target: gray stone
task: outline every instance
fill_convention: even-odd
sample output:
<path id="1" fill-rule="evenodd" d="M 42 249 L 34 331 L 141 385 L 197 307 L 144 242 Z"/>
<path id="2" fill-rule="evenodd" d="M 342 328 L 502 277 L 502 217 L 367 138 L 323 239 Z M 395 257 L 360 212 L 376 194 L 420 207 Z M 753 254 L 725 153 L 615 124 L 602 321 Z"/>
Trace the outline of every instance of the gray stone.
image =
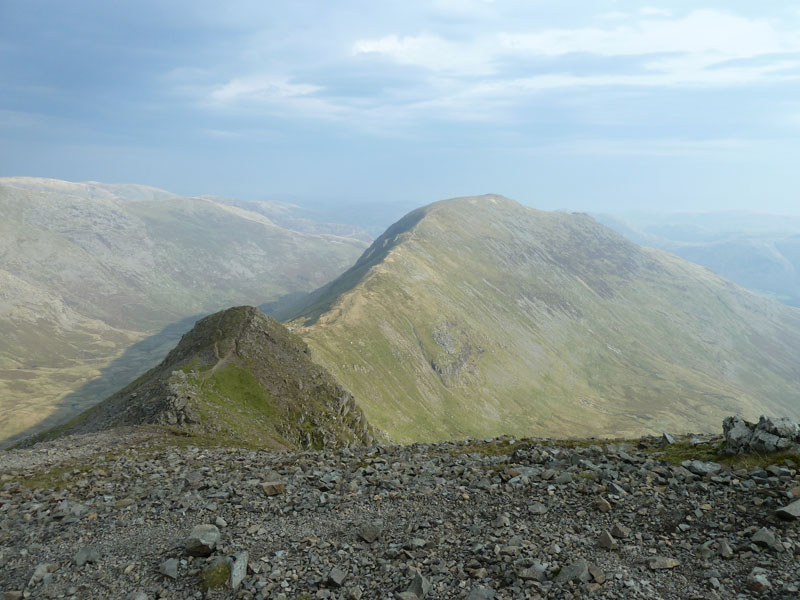
<path id="1" fill-rule="evenodd" d="M 800 499 L 799 499 L 775 511 L 775 515 L 784 520 L 795 520 L 800 518 Z"/>
<path id="2" fill-rule="evenodd" d="M 554 580 L 556 584 L 561 585 L 570 582 L 580 582 L 585 583 L 590 580 L 589 568 L 588 564 L 585 560 L 581 559 L 561 569 L 561 570 L 555 578 Z"/>
<path id="3" fill-rule="evenodd" d="M 662 435 L 661 441 L 663 445 L 671 445 L 675 443 L 674 437 L 665 432 Z"/>
<path id="4" fill-rule="evenodd" d="M 337 567 L 333 567 L 328 574 L 327 579 L 328 584 L 335 587 L 341 587 L 348 573 Z"/>
<path id="5" fill-rule="evenodd" d="M 149 600 L 147 594 L 141 591 L 133 591 L 128 594 L 125 598 L 125 600 Z"/>
<path id="6" fill-rule="evenodd" d="M 23 591 L 5 591 L 3 597 L 4 600 L 22 600 L 23 596 Z"/>
<path id="7" fill-rule="evenodd" d="M 477 587 L 472 589 L 466 598 L 466 600 L 494 600 L 495 596 L 494 590 L 487 588 L 481 587 Z"/>
<path id="8" fill-rule="evenodd" d="M 280 481 L 269 481 L 262 483 L 262 489 L 265 495 L 270 497 L 282 494 L 285 492 L 285 483 Z"/>
<path id="9" fill-rule="evenodd" d="M 622 487 L 617 484 L 613 482 L 609 482 L 606 486 L 607 493 L 614 496 L 621 497 L 627 495 L 627 493 Z"/>
<path id="10" fill-rule="evenodd" d="M 85 565 L 87 563 L 95 563 L 99 561 L 100 557 L 99 551 L 95 548 L 90 546 L 86 546 L 80 550 L 76 554 L 74 558 L 76 565 L 80 567 Z"/>
<path id="11" fill-rule="evenodd" d="M 771 548 L 775 549 L 778 545 L 774 533 L 769 529 L 765 527 L 762 527 L 751 536 L 751 541 L 757 545 L 766 548 Z"/>
<path id="12" fill-rule="evenodd" d="M 609 550 L 614 550 L 618 548 L 618 544 L 611 534 L 607 531 L 603 531 L 599 537 L 597 544 L 600 547 Z"/>
<path id="13" fill-rule="evenodd" d="M 35 585 L 40 582 L 46 581 L 51 575 L 51 573 L 58 569 L 58 563 L 42 563 L 37 565 L 29 581 L 29 586 Z"/>
<path id="14" fill-rule="evenodd" d="M 531 514 L 536 515 L 542 515 L 548 513 L 548 507 L 541 502 L 535 501 L 528 506 L 528 510 Z"/>
<path id="15" fill-rule="evenodd" d="M 727 539 L 721 539 L 719 542 L 719 552 L 721 557 L 727 559 L 732 558 L 734 554 L 731 545 Z"/>
<path id="16" fill-rule="evenodd" d="M 780 447 L 784 447 L 786 446 L 781 444 L 781 438 L 765 431 L 754 431 L 749 443 L 750 449 L 754 451 L 771 453 L 777 451 Z"/>
<path id="17" fill-rule="evenodd" d="M 248 551 L 239 551 L 230 556 L 231 564 L 230 581 L 229 585 L 232 590 L 236 590 L 245 578 L 247 572 L 248 560 Z"/>
<path id="18" fill-rule="evenodd" d="M 572 473 L 568 472 L 563 472 L 554 479 L 554 483 L 559 484 L 568 484 L 572 482 L 574 478 Z"/>
<path id="19" fill-rule="evenodd" d="M 428 594 L 431 588 L 430 582 L 424 577 L 420 571 L 416 571 L 411 583 L 407 590 L 415 595 L 421 600 Z"/>
<path id="20" fill-rule="evenodd" d="M 746 583 L 747 588 L 755 592 L 760 594 L 769 590 L 773 587 L 767 577 L 767 571 L 760 567 L 754 567 L 748 575 Z"/>
<path id="21" fill-rule="evenodd" d="M 720 472 L 722 468 L 720 464 L 713 462 L 708 462 L 696 460 L 687 460 L 682 463 L 682 466 L 694 474 L 702 476 L 715 474 Z"/>
<path id="22" fill-rule="evenodd" d="M 596 583 L 601 584 L 606 581 L 606 577 L 605 572 L 600 569 L 600 568 L 593 564 L 589 564 L 589 573 Z"/>
<path id="23" fill-rule="evenodd" d="M 759 421 L 756 425 L 745 422 L 739 417 L 727 417 L 723 423 L 723 429 L 726 442 L 725 451 L 729 453 L 754 452 L 773 452 L 781 450 L 792 450 L 800 448 L 800 426 L 787 418 L 781 418 L 773 419 L 762 415 Z"/>
<path id="24" fill-rule="evenodd" d="M 621 539 L 625 539 L 629 537 L 631 532 L 629 528 L 625 526 L 618 523 L 614 523 L 610 532 L 613 537 Z"/>
<path id="25" fill-rule="evenodd" d="M 750 439 L 752 436 L 752 431 L 745 421 L 738 416 L 732 416 L 724 419 L 723 424 L 724 437 L 726 441 L 725 451 L 729 453 L 738 453 L 746 450 L 749 446 Z"/>
<path id="26" fill-rule="evenodd" d="M 382 532 L 382 527 L 375 523 L 369 523 L 362 526 L 359 530 L 358 534 L 360 538 L 364 541 L 368 543 L 373 543 L 381 536 Z"/>
<path id="27" fill-rule="evenodd" d="M 544 581 L 547 576 L 547 571 L 543 565 L 535 563 L 533 565 L 520 571 L 519 576 L 521 579 L 526 580 Z"/>
<path id="28" fill-rule="evenodd" d="M 648 564 L 649 568 L 653 570 L 661 570 L 672 569 L 680 565 L 679 561 L 675 559 L 670 557 L 657 556 L 649 559 Z"/>
<path id="29" fill-rule="evenodd" d="M 178 579 L 178 566 L 179 562 L 177 558 L 170 558 L 163 561 L 160 567 L 159 571 L 164 575 L 173 579 Z"/>
<path id="30" fill-rule="evenodd" d="M 763 431 L 779 438 L 785 438 L 789 440 L 795 440 L 800 434 L 800 426 L 785 417 L 774 419 L 765 416 L 761 416 L 758 423 L 755 427 L 755 431 Z"/>
<path id="31" fill-rule="evenodd" d="M 219 530 L 215 525 L 207 524 L 202 524 L 194 527 L 189 536 L 185 541 L 185 549 L 188 554 L 194 556 L 209 556 L 214 550 L 219 542 L 220 536 Z"/>
<path id="32" fill-rule="evenodd" d="M 595 501 L 595 505 L 601 513 L 607 513 L 611 511 L 612 507 L 608 501 L 602 497 L 598 497 Z"/>
<path id="33" fill-rule="evenodd" d="M 361 600 L 363 593 L 362 589 L 358 585 L 349 591 L 348 596 L 348 600 Z"/>

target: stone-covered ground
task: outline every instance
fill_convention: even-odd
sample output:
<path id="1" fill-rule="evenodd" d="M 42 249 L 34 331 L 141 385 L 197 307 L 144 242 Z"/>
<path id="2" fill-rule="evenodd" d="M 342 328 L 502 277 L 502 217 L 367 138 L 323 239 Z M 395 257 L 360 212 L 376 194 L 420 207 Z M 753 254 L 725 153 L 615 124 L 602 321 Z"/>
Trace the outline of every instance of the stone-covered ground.
<path id="1" fill-rule="evenodd" d="M 771 466 L 735 469 L 699 460 L 675 466 L 659 459 L 697 450 L 699 455 L 716 441 L 680 439 L 671 446 L 656 438 L 624 443 L 499 439 L 427 445 L 376 447 L 324 452 L 287 453 L 193 446 L 191 438 L 166 442 L 162 436 L 132 431 L 70 438 L 0 455 L 0 589 L 6 598 L 147 599 L 163 598 L 346 599 L 434 598 L 505 599 L 528 598 L 800 598 L 800 528 L 795 520 L 781 520 L 773 513 L 800 495 L 796 464 L 786 458 Z M 200 539 L 186 543 L 195 526 L 207 524 Z M 207 584 L 224 584 L 204 592 L 204 571 Z M 219 558 L 234 555 L 236 559 L 220 564 Z M 230 589 L 230 566 L 237 588 Z"/>

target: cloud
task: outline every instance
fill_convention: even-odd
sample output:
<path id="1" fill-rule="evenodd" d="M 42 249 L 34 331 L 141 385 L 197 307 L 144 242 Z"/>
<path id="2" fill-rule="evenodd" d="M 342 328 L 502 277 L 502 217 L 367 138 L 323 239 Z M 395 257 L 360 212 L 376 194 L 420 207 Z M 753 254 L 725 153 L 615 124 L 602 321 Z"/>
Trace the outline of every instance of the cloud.
<path id="1" fill-rule="evenodd" d="M 625 56 L 664 53 L 714 53 L 722 58 L 749 57 L 767 54 L 800 51 L 800 39 L 797 32 L 780 33 L 766 21 L 754 20 L 712 10 L 697 10 L 680 19 L 646 19 L 636 24 L 612 28 L 552 29 L 537 33 L 519 34 L 500 34 L 499 39 L 502 50 L 519 54 L 546 56 L 557 56 L 573 53 L 585 53 L 603 56 Z"/>
<path id="2" fill-rule="evenodd" d="M 717 59 L 713 62 L 772 54 L 800 52 L 800 31 L 779 32 L 767 21 L 750 19 L 714 10 L 697 10 L 680 19 L 643 19 L 634 24 L 605 28 L 550 29 L 527 33 L 500 32 L 464 41 L 449 40 L 434 35 L 404 36 L 391 35 L 376 39 L 360 39 L 353 44 L 353 53 L 380 55 L 399 64 L 417 66 L 433 71 L 446 71 L 478 74 L 496 71 L 495 65 L 502 59 L 514 58 L 521 59 L 564 56 L 570 54 L 591 54 L 605 57 L 624 56 L 645 56 L 657 54 L 703 54 Z"/>
<path id="3" fill-rule="evenodd" d="M 639 10 L 640 14 L 647 16 L 662 16 L 669 17 L 673 14 L 671 10 L 652 7 L 644 7 Z"/>
<path id="4" fill-rule="evenodd" d="M 368 39 L 356 41 L 351 49 L 355 55 L 367 54 L 382 55 L 401 65 L 413 65 L 435 71 L 470 73 L 476 75 L 492 73 L 493 69 L 489 64 L 492 57 L 492 50 L 479 41 L 466 44 L 451 42 L 434 35 L 424 34 L 417 36 L 403 36 L 391 35 L 376 39 Z"/>
<path id="5" fill-rule="evenodd" d="M 314 37 L 315 44 L 294 55 L 292 38 L 277 38 L 265 30 L 253 33 L 244 44 L 238 75 L 222 77 L 205 69 L 178 68 L 164 79 L 176 94 L 195 97 L 199 105 L 223 115 L 228 112 L 331 120 L 373 133 L 408 134 L 411 126 L 433 121 L 508 124 L 532 119 L 539 99 L 556 92 L 573 93 L 583 89 L 636 90 L 742 87 L 768 82 L 780 85 L 800 79 L 800 31 L 765 19 L 752 19 L 721 10 L 700 9 L 675 17 L 667 10 L 648 6 L 609 22 L 585 17 L 585 27 L 529 27 L 538 20 L 459 20 L 466 12 L 489 10 L 501 14 L 506 5 L 478 0 L 440 0 L 433 10 L 457 15 L 443 27 L 435 20 L 417 19 L 405 24 L 395 23 L 398 28 L 418 27 L 414 33 L 387 32 L 385 22 L 382 36 L 336 34 L 335 39 Z"/>
<path id="6" fill-rule="evenodd" d="M 503 111 L 524 102 L 533 95 L 558 90 L 599 87 L 616 88 L 653 88 L 746 86 L 766 82 L 780 83 L 800 80 L 800 31 L 782 30 L 767 20 L 746 18 L 726 12 L 704 9 L 679 17 L 671 17 L 669 11 L 655 8 L 643 8 L 640 16 L 628 16 L 625 22 L 604 27 L 554 28 L 523 32 L 500 31 L 455 39 L 428 33 L 408 36 L 392 35 L 357 40 L 352 46 L 352 54 L 390 62 L 405 67 L 415 67 L 430 74 L 415 91 L 420 95 L 407 105 L 409 111 L 420 112 L 423 106 L 429 114 L 458 115 L 468 120 L 498 118 Z M 582 62 L 592 67 L 576 70 L 576 57 L 595 56 L 594 60 Z"/>
<path id="7" fill-rule="evenodd" d="M 194 87 L 201 90 L 201 104 L 217 110 L 243 109 L 274 115 L 331 119 L 342 117 L 346 111 L 346 107 L 338 104 L 334 101 L 323 97 L 324 87 L 314 84 L 293 82 L 290 78 L 274 76 L 251 76 L 231 79 L 225 83 L 213 86 L 210 90 L 206 87 Z"/>
<path id="8" fill-rule="evenodd" d="M 724 155 L 731 156 L 751 154 L 755 146 L 764 149 L 775 145 L 776 141 L 732 138 L 707 139 L 656 138 L 639 140 L 613 139 L 583 139 L 560 142 L 542 146 L 540 150 L 550 153 L 559 153 L 571 155 L 673 157 L 682 158 L 691 156 L 695 158 Z"/>
<path id="9" fill-rule="evenodd" d="M 243 100 L 276 101 L 315 94 L 324 88 L 312 84 L 292 83 L 287 78 L 265 77 L 248 77 L 234 79 L 214 89 L 209 98 L 215 102 L 229 102 Z"/>

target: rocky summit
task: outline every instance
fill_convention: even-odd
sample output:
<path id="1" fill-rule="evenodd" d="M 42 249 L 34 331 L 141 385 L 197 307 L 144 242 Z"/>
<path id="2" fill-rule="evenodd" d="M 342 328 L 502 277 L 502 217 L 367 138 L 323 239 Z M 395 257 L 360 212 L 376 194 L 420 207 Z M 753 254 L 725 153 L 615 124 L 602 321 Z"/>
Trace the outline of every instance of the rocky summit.
<path id="1" fill-rule="evenodd" d="M 165 426 L 183 434 L 200 434 L 214 438 L 220 443 L 246 444 L 279 449 L 327 448 L 374 443 L 384 437 L 369 425 L 352 397 L 321 367 L 312 361 L 305 343 L 279 323 L 252 307 L 243 306 L 221 311 L 199 320 L 159 365 L 116 394 L 71 421 L 27 442 L 73 433 L 84 433 L 117 427 L 151 424 Z"/>
<path id="2" fill-rule="evenodd" d="M 782 510 L 799 496 L 797 456 L 725 455 L 721 438 L 655 437 L 625 442 L 501 438 L 403 446 L 368 446 L 321 451 L 281 452 L 205 445 L 203 438 L 167 437 L 153 429 L 130 428 L 66 438 L 4 453 L 0 461 L 0 589 L 7 598 L 126 599 L 189 598 L 306 599 L 386 599 L 651 598 L 678 599 L 797 598 L 800 591 L 800 530 L 793 512 Z"/>

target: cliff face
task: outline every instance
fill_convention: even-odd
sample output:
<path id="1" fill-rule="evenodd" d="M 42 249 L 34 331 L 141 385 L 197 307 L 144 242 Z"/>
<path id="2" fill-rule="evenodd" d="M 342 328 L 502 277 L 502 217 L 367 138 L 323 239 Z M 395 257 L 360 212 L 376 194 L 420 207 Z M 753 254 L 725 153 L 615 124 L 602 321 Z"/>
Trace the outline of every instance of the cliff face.
<path id="1" fill-rule="evenodd" d="M 383 438 L 368 423 L 352 397 L 321 367 L 312 362 L 306 344 L 280 324 L 252 307 L 237 307 L 203 318 L 181 340 L 162 363 L 124 389 L 57 430 L 56 434 L 88 432 L 128 425 L 156 424 L 267 447 L 313 449 L 370 444 Z"/>

